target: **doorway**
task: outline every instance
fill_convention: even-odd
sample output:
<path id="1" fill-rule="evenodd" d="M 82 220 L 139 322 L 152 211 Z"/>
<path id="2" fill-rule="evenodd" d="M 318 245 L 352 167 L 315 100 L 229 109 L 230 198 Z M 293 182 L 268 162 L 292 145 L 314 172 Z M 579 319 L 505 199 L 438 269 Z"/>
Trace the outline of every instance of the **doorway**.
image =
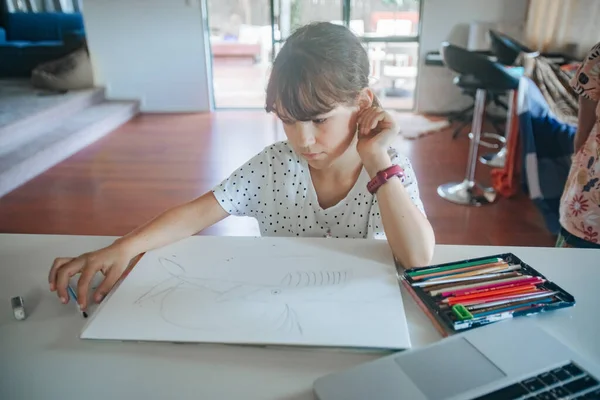
<path id="1" fill-rule="evenodd" d="M 316 21 L 327 21 L 347 26 L 359 37 L 368 53 L 371 64 L 372 87 L 386 108 L 397 110 L 412 110 L 414 106 L 414 95 L 418 70 L 420 20 L 422 0 L 207 0 L 214 101 L 215 108 L 264 108 L 266 86 L 271 63 L 286 39 L 297 27 Z"/>

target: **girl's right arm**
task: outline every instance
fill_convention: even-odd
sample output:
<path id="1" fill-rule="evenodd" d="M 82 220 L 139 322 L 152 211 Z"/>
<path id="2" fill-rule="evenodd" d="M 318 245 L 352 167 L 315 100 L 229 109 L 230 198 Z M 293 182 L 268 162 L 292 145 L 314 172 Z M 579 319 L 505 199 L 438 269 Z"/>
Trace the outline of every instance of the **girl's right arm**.
<path id="1" fill-rule="evenodd" d="M 87 307 L 89 285 L 96 272 L 101 271 L 104 275 L 104 279 L 94 294 L 95 301 L 99 302 L 111 289 L 121 276 L 131 259 L 140 254 L 180 240 L 195 234 L 220 221 L 229 215 L 218 202 L 211 191 L 192 201 L 168 210 L 119 239 L 107 247 L 88 253 L 83 254 L 76 258 L 57 258 L 54 262 L 49 274 L 50 291 L 55 291 L 63 303 L 67 303 L 69 299 L 67 287 L 70 278 L 77 273 L 81 273 L 77 288 L 77 294 L 80 305 L 84 311 Z"/>

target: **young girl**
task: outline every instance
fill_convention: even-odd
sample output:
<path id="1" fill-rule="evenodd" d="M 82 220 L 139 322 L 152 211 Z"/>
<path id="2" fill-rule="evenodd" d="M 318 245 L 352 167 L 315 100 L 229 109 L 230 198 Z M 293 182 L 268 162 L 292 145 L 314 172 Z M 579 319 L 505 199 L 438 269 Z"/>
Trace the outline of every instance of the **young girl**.
<path id="1" fill-rule="evenodd" d="M 593 248 L 600 249 L 600 43 L 597 43 L 588 53 L 570 83 L 579 96 L 578 126 L 574 140 L 574 152 L 569 175 L 562 194 L 559 208 L 561 229 L 555 246 L 559 247 Z"/>
<path id="2" fill-rule="evenodd" d="M 177 241 L 197 233 L 230 215 L 255 217 L 259 223 L 262 235 L 273 236 L 329 237 L 344 238 L 386 238 L 398 262 L 407 267 L 424 266 L 431 262 L 435 242 L 433 230 L 425 215 L 414 173 L 409 160 L 389 147 L 399 132 L 394 119 L 381 108 L 372 91 L 368 88 L 369 62 L 366 52 L 357 38 L 345 27 L 327 23 L 314 23 L 297 30 L 286 42 L 274 63 L 267 89 L 266 110 L 274 113 L 281 119 L 288 140 L 268 146 L 211 191 L 196 199 L 167 211 L 105 248 L 73 258 L 56 258 L 49 274 L 50 291 L 56 291 L 63 304 L 68 302 L 67 285 L 70 277 L 81 272 L 76 291 L 83 311 L 88 305 L 88 286 L 96 272 L 101 271 L 105 277 L 93 296 L 97 303 L 109 292 L 132 258 L 139 254 Z"/>

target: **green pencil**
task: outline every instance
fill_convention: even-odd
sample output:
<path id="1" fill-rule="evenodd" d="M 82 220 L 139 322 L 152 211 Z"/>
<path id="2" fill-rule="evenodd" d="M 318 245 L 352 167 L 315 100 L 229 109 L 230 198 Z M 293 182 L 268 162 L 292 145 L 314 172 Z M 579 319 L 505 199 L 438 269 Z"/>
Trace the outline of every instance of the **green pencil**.
<path id="1" fill-rule="evenodd" d="M 502 261 L 502 259 L 497 257 L 492 258 L 484 259 L 476 261 L 466 262 L 439 267 L 427 269 L 427 268 L 413 272 L 407 274 L 412 277 L 430 274 L 430 273 L 434 273 L 441 272 L 462 268 L 479 265 L 483 265 Z"/>

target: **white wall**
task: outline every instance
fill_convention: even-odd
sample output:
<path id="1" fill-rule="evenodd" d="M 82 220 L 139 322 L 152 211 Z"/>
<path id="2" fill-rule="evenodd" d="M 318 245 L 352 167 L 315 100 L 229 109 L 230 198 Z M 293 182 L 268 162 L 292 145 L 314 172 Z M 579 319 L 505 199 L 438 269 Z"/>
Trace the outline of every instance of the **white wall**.
<path id="1" fill-rule="evenodd" d="M 202 13 L 199 2 L 195 0 L 83 0 L 84 21 L 97 85 L 106 87 L 108 99 L 136 99 L 141 101 L 141 111 L 146 112 L 194 112 L 210 110 L 209 80 L 207 68 Z"/>
<path id="2" fill-rule="evenodd" d="M 420 66 L 416 92 L 417 111 L 435 113 L 461 109 L 472 103 L 468 97 L 462 95 L 452 82 L 454 74 L 445 67 L 424 66 L 426 52 L 439 51 L 442 42 L 447 41 L 460 46 L 467 47 L 469 32 L 469 24 L 474 21 L 481 22 L 499 22 L 512 33 L 521 29 L 525 20 L 528 4 L 527 0 L 427 0 L 423 2 L 420 53 Z"/>

